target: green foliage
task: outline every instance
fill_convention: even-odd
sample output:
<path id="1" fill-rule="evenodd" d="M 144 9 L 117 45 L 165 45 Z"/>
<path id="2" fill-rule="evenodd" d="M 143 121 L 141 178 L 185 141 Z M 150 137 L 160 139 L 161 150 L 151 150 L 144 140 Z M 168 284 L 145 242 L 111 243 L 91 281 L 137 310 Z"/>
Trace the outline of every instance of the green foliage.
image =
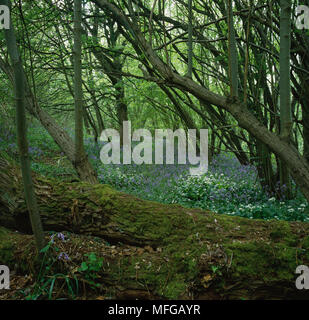
<path id="1" fill-rule="evenodd" d="M 65 161 L 65 165 L 63 165 L 63 162 L 57 161 L 61 159 L 60 157 L 56 162 L 55 164 L 51 163 L 49 164 L 38 162 L 32 162 L 32 164 L 31 168 L 35 171 L 43 175 L 51 178 L 55 177 L 64 179 L 69 178 L 76 175 L 76 174 L 73 168 L 71 168 Z"/>
<path id="2" fill-rule="evenodd" d="M 0 227 L 0 258 L 1 264 L 10 265 L 13 260 L 12 246 L 10 242 L 10 238 L 8 237 L 8 233 L 5 228 Z"/>
<path id="3" fill-rule="evenodd" d="M 25 296 L 25 300 L 33 300 L 44 299 L 53 300 L 57 294 L 55 296 L 54 291 L 56 282 L 62 282 L 66 285 L 68 294 L 70 298 L 75 299 L 76 295 L 78 295 L 78 281 L 75 275 L 72 276 L 68 274 L 59 272 L 62 268 L 61 267 L 61 261 L 70 260 L 66 253 L 60 252 L 60 248 L 55 244 L 54 237 L 56 236 L 63 241 L 65 241 L 64 236 L 61 232 L 57 234 L 52 234 L 51 239 L 45 247 L 41 249 L 40 254 L 37 258 L 36 263 L 40 263 L 40 267 L 39 272 L 36 278 L 36 281 L 33 287 L 21 291 Z"/>
<path id="4" fill-rule="evenodd" d="M 103 265 L 103 258 L 98 258 L 94 252 L 89 253 L 84 255 L 89 259 L 86 261 L 82 262 L 80 267 L 78 270 L 82 273 L 83 273 L 85 277 L 91 285 L 93 288 L 98 287 L 100 287 L 100 284 L 96 283 L 95 284 L 95 280 L 99 278 L 97 272 L 101 270 Z"/>

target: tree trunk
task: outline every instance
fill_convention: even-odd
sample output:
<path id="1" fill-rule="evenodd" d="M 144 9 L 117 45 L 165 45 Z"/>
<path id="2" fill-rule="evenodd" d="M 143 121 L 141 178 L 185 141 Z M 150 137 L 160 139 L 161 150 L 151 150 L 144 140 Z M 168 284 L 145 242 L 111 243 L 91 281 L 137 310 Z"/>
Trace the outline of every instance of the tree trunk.
<path id="1" fill-rule="evenodd" d="M 118 77 L 120 78 L 115 86 L 116 94 L 115 92 L 117 117 L 119 125 L 120 143 L 121 147 L 123 144 L 123 123 L 124 121 L 128 121 L 128 114 L 127 105 L 125 102 L 125 92 L 124 85 L 122 77 Z"/>
<path id="2" fill-rule="evenodd" d="M 100 109 L 94 91 L 93 92 L 92 90 L 91 95 L 95 110 L 97 123 L 99 132 L 98 131 L 99 136 L 100 136 L 105 128 L 105 126 L 102 117 Z"/>
<path id="3" fill-rule="evenodd" d="M 193 41 L 192 37 L 193 33 L 193 23 L 192 0 L 188 0 L 188 46 L 187 44 L 188 50 L 188 65 L 187 76 L 190 78 L 192 78 L 193 60 Z"/>
<path id="4" fill-rule="evenodd" d="M 291 139 L 292 127 L 291 96 L 290 65 L 291 30 L 291 0 L 281 0 L 280 3 L 281 10 L 280 17 L 280 135 L 285 142 L 290 143 Z M 281 193 L 288 199 L 292 199 L 291 181 L 288 167 L 282 159 L 280 162 L 280 175 Z"/>
<path id="5" fill-rule="evenodd" d="M 236 42 L 234 25 L 233 12 L 233 2 L 232 0 L 228 0 L 227 8 L 228 14 L 227 13 L 228 21 L 228 51 L 229 65 L 229 69 L 230 89 L 231 87 L 230 93 L 232 97 L 238 97 L 238 60 Z"/>
<path id="6" fill-rule="evenodd" d="M 252 220 L 213 213 L 209 211 L 184 208 L 178 205 L 168 205 L 142 200 L 114 190 L 107 185 L 93 185 L 86 183 L 69 183 L 46 179 L 34 174 L 35 189 L 42 215 L 42 220 L 45 230 L 60 231 L 70 231 L 69 237 L 75 240 L 74 234 L 88 235 L 83 238 L 83 248 L 87 247 L 87 252 L 95 251 L 98 257 L 104 257 L 104 268 L 100 272 L 100 281 L 119 298 L 150 298 L 191 299 L 277 299 L 308 298 L 308 292 L 295 289 L 295 270 L 297 265 L 309 265 L 308 242 L 309 224 L 292 222 Z M 2 156 L 0 160 L 0 226 L 26 233 L 31 231 L 28 221 L 28 212 L 23 196 L 20 169 Z M 29 273 L 29 237 L 20 235 L 15 232 L 5 236 L 0 231 L 0 252 L 1 262 L 12 267 L 16 264 Z M 80 242 L 68 242 L 72 259 L 82 259 L 81 249 Z M 102 242 L 89 236 L 103 238 Z M 103 245 L 107 240 L 112 246 Z M 74 265 L 82 263 L 74 260 Z M 99 245 L 93 247 L 94 242 Z M 13 253 L 7 255 L 8 250 Z"/>
<path id="7" fill-rule="evenodd" d="M 303 136 L 303 154 L 305 158 L 308 162 L 309 164 L 309 120 L 308 122 L 309 116 L 309 81 L 308 77 L 302 77 L 301 80 L 300 101 L 302 109 L 302 114 Z M 304 61 L 302 67 L 308 68 L 307 63 L 306 65 Z M 309 39 L 308 42 L 309 44 Z"/>
<path id="8" fill-rule="evenodd" d="M 84 110 L 83 101 L 82 82 L 81 59 L 81 38 L 82 30 L 81 26 L 82 14 L 82 0 L 74 0 L 74 66 L 74 89 L 75 111 L 75 151 L 74 164 L 80 168 L 80 174 L 85 178 L 82 180 L 92 183 L 97 183 L 97 179 L 93 175 L 93 169 L 88 170 L 91 165 L 88 161 L 87 156 L 84 149 L 83 134 L 83 113 L 87 111 Z"/>
<path id="9" fill-rule="evenodd" d="M 34 191 L 31 173 L 29 152 L 28 151 L 28 146 L 25 107 L 25 89 L 22 63 L 16 41 L 13 25 L 11 22 L 10 28 L 5 30 L 5 37 L 9 55 L 12 62 L 12 67 L 14 75 L 14 92 L 16 103 L 16 112 L 17 136 L 20 159 L 22 174 L 23 188 L 25 196 L 31 224 L 31 229 L 35 236 L 37 248 L 39 251 L 43 248 L 45 244 L 43 231 L 36 197 Z M 6 0 L 0 0 L 0 4 L 11 7 L 10 1 Z"/>

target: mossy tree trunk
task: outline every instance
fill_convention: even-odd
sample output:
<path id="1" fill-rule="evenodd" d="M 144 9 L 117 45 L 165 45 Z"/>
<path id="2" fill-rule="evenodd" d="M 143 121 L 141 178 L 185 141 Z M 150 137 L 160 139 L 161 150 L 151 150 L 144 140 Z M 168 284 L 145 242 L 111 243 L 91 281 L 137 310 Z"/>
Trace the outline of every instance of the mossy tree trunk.
<path id="1" fill-rule="evenodd" d="M 115 262 L 107 264 L 103 277 L 113 288 L 121 286 L 124 296 L 143 294 L 148 297 L 175 298 L 225 299 L 240 298 L 250 299 L 265 298 L 308 298 L 308 293 L 295 289 L 295 270 L 298 265 L 309 265 L 309 224 L 293 222 L 252 220 L 213 213 L 209 211 L 185 208 L 178 205 L 168 205 L 147 201 L 116 191 L 105 185 L 94 185 L 79 182 L 69 183 L 48 179 L 35 175 L 33 177 L 44 229 L 52 231 L 67 231 L 81 236 L 90 236 L 97 237 L 112 244 L 123 253 L 113 258 Z M 31 231 L 28 221 L 28 210 L 23 197 L 20 169 L 2 156 L 0 163 L 0 226 L 26 233 Z M 125 258 L 127 247 L 137 253 L 133 258 Z M 8 247 L 17 249 L 16 240 L 8 240 Z M 0 245 L 0 257 L 3 261 L 1 253 L 4 243 Z M 122 276 L 119 278 L 119 264 Z M 99 249 L 97 255 L 103 254 Z M 24 243 L 21 239 L 18 243 Z"/>

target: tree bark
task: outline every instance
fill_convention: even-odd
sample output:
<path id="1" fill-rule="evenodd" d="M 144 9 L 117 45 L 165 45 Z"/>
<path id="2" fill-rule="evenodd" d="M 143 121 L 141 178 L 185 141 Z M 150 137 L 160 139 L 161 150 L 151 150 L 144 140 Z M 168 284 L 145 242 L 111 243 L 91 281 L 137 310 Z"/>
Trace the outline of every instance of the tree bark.
<path id="1" fill-rule="evenodd" d="M 84 110 L 83 100 L 82 83 L 81 56 L 82 48 L 81 39 L 82 29 L 81 25 L 82 15 L 82 4 L 81 0 L 74 0 L 74 31 L 73 29 L 74 37 L 74 91 L 75 113 L 75 144 L 74 165 L 79 168 L 78 172 L 84 181 L 91 183 L 97 183 L 97 177 L 93 174 L 94 170 L 88 160 L 87 156 L 85 152 L 83 138 L 83 115 L 86 110 Z"/>
<path id="2" fill-rule="evenodd" d="M 291 100 L 290 60 L 291 36 L 291 0 L 281 0 L 280 3 L 281 10 L 280 17 L 280 137 L 288 143 L 290 143 L 293 123 L 292 121 Z M 281 193 L 288 199 L 292 198 L 291 180 L 290 177 L 289 170 L 284 161 L 280 161 L 280 175 Z"/>
<path id="3" fill-rule="evenodd" d="M 187 44 L 188 50 L 188 65 L 187 76 L 190 78 L 192 78 L 193 60 L 193 37 L 192 39 L 193 31 L 193 21 L 192 0 L 188 0 L 188 46 Z"/>
<path id="4" fill-rule="evenodd" d="M 238 97 L 238 59 L 236 42 L 234 25 L 233 10 L 233 2 L 232 0 L 228 0 L 227 5 L 228 28 L 228 47 L 229 69 L 230 89 L 230 93 L 232 97 Z"/>

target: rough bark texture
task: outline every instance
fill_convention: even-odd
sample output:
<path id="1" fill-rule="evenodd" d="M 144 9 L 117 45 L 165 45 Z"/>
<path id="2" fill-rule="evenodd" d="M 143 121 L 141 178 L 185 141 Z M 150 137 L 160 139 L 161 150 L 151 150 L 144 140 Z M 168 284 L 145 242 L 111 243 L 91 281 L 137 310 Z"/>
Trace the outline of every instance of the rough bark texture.
<path id="1" fill-rule="evenodd" d="M 292 118 L 291 101 L 290 57 L 291 57 L 290 51 L 291 47 L 291 0 L 281 0 L 280 3 L 281 10 L 280 17 L 280 137 L 288 143 L 290 143 L 292 135 L 293 122 Z M 283 192 L 287 199 L 292 199 L 292 188 L 290 176 L 288 168 L 283 161 L 280 161 L 280 180 L 281 186 L 285 186 L 287 188 Z"/>
<path id="2" fill-rule="evenodd" d="M 74 47 L 73 51 L 74 61 L 74 94 L 75 116 L 75 162 L 81 162 L 81 160 L 85 155 L 83 139 L 83 118 L 84 110 L 83 101 L 82 78 L 82 60 L 81 55 L 82 50 L 81 39 L 81 22 L 82 16 L 81 9 L 82 5 L 81 0 L 74 0 L 74 31 L 73 29 L 74 37 Z"/>
<path id="3" fill-rule="evenodd" d="M 305 223 L 253 220 L 216 214 L 208 211 L 184 208 L 178 205 L 165 205 L 139 199 L 116 191 L 105 185 L 92 185 L 85 183 L 68 183 L 52 180 L 35 175 L 34 179 L 44 230 L 65 231 L 83 235 L 71 237 L 77 241 L 71 245 L 81 258 L 80 250 L 95 251 L 98 256 L 103 256 L 106 265 L 101 278 L 107 292 L 113 292 L 114 296 L 120 298 L 172 298 L 225 299 L 242 298 L 247 299 L 308 298 L 308 293 L 295 289 L 295 270 L 297 265 L 309 265 L 309 224 Z M 25 202 L 23 198 L 20 169 L 2 156 L 0 163 L 0 226 L 26 233 L 31 231 Z M 17 264 L 26 270 L 29 265 L 29 247 L 24 248 L 33 237 L 7 232 L 5 237 L 0 235 L 0 263 L 11 265 Z M 107 241 L 115 246 L 113 251 L 112 247 L 103 245 Z M 99 244 L 97 249 L 90 247 L 95 243 Z M 94 240 L 94 236 L 103 240 Z"/>

